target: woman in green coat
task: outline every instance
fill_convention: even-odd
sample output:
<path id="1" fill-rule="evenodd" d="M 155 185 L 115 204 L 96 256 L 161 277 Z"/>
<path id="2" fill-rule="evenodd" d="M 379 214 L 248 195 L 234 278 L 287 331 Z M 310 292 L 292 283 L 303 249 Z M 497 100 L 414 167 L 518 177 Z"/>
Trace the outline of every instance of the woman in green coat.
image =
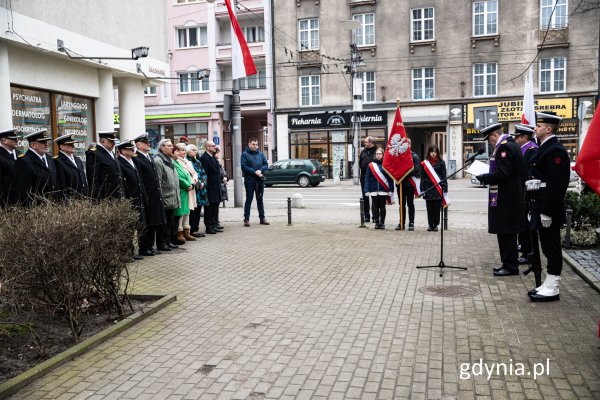
<path id="1" fill-rule="evenodd" d="M 184 226 L 189 227 L 189 213 L 190 215 L 188 196 L 188 192 L 194 189 L 192 182 L 192 177 L 183 164 L 186 154 L 185 144 L 181 143 L 175 144 L 173 155 L 175 168 L 177 172 L 179 180 L 180 195 L 181 199 L 181 204 L 179 208 L 175 209 L 174 215 L 178 220 L 178 226 L 177 237 L 178 241 L 185 243 L 185 238 L 183 234 Z"/>

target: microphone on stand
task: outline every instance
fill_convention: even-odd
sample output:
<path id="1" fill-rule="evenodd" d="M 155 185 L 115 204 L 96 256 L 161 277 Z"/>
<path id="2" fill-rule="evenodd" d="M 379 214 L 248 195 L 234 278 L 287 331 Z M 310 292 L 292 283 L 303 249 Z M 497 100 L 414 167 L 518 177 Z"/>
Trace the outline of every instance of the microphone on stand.
<path id="1" fill-rule="evenodd" d="M 468 158 L 465 162 L 466 165 L 468 163 L 474 161 L 477 156 L 482 154 L 485 153 L 485 149 L 482 148 Z"/>

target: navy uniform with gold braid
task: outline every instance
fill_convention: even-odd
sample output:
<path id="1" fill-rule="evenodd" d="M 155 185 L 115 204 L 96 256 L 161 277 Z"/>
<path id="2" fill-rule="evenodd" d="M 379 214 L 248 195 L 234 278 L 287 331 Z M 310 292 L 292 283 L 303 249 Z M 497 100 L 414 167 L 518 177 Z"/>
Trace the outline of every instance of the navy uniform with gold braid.
<path id="1" fill-rule="evenodd" d="M 99 145 L 86 152 L 86 168 L 88 184 L 91 197 L 97 200 L 109 198 L 123 198 L 122 185 L 122 177 L 119 162 L 103 147 Z M 116 140 L 113 132 L 99 132 L 100 138 L 106 138 L 110 140 Z"/>
<path id="2" fill-rule="evenodd" d="M 88 196 L 87 181 L 84 164 L 78 156 L 73 155 L 73 161 L 64 153 L 61 150 L 58 155 L 54 156 L 55 163 L 57 168 L 58 183 L 63 198 L 82 198 Z M 55 143 L 60 147 L 62 145 L 74 144 L 75 142 L 71 134 L 67 134 L 55 139 Z"/>
<path id="3" fill-rule="evenodd" d="M 137 170 L 133 164 L 133 161 L 129 162 L 125 157 L 119 155 L 118 160 L 123 179 L 123 187 L 124 197 L 130 201 L 132 206 L 139 214 L 139 220 L 142 225 L 145 225 L 145 219 L 144 206 L 146 202 L 145 199 L 145 192 L 141 178 Z M 123 149 L 135 150 L 135 147 L 131 141 L 117 145 L 117 152 Z"/>
<path id="4" fill-rule="evenodd" d="M 0 209 L 9 203 L 9 192 L 13 189 L 12 184 L 13 177 L 16 160 L 21 153 L 18 149 L 15 149 L 15 156 L 2 146 L 0 146 Z M 18 138 L 14 129 L 9 129 L 0 131 L 0 138 L 5 138 L 13 140 L 16 142 Z"/>
<path id="5" fill-rule="evenodd" d="M 509 135 L 502 135 L 501 124 L 497 123 L 481 130 L 481 134 L 486 138 L 491 134 L 497 131 L 501 135 L 490 160 L 490 172 L 476 177 L 480 182 L 490 185 L 488 211 L 489 233 L 497 234 L 501 259 L 502 267 L 494 271 L 494 276 L 517 275 L 518 268 L 517 234 L 525 228 L 525 206 L 522 183 L 523 160 L 520 148 Z"/>
<path id="6" fill-rule="evenodd" d="M 58 189 L 56 171 L 54 160 L 47 154 L 43 154 L 46 164 L 39 155 L 30 147 L 25 153 L 20 155 L 15 163 L 15 171 L 12 184 L 18 190 L 10 192 L 14 203 L 19 203 L 26 206 L 31 206 L 37 203 L 43 199 L 55 200 L 58 196 Z M 44 129 L 25 136 L 29 143 L 38 142 L 47 142 L 50 138 L 46 136 L 47 130 Z"/>

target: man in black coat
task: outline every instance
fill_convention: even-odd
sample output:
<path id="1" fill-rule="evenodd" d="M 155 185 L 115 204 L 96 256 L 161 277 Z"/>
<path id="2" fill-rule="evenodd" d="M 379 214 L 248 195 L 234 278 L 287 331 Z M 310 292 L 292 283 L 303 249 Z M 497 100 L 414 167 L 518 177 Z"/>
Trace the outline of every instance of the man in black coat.
<path id="1" fill-rule="evenodd" d="M 216 147 L 213 141 L 206 141 L 205 146 L 206 152 L 200 157 L 200 161 L 207 175 L 207 182 L 206 184 L 208 204 L 205 206 L 204 219 L 207 234 L 214 234 L 223 230 L 218 227 L 217 220 L 217 214 L 219 205 L 222 200 L 221 193 L 221 178 L 220 165 L 218 161 L 214 156 Z"/>
<path id="2" fill-rule="evenodd" d="M 364 147 L 359 156 L 360 177 L 360 181 L 364 204 L 364 212 L 365 222 L 370 222 L 370 203 L 369 196 L 366 196 L 364 192 L 364 183 L 367 171 L 369 164 L 374 160 L 376 149 L 374 138 L 369 136 L 364 139 Z"/>
<path id="3" fill-rule="evenodd" d="M 9 204 L 9 200 L 11 189 L 14 189 L 12 185 L 15 163 L 21 152 L 17 149 L 18 139 L 15 129 L 8 129 L 0 131 L 0 208 L 7 206 Z"/>
<path id="4" fill-rule="evenodd" d="M 74 155 L 75 151 L 75 141 L 72 134 L 65 134 L 54 140 L 60 150 L 59 154 L 53 157 L 57 168 L 58 185 L 60 189 L 62 198 L 82 198 L 88 196 L 87 180 L 83 163 L 79 157 Z"/>
<path id="5" fill-rule="evenodd" d="M 477 179 L 481 182 L 489 185 L 488 220 L 489 225 L 488 229 L 489 233 L 497 234 L 502 267 L 494 269 L 494 276 L 501 276 L 518 275 L 518 257 L 517 234 L 525 229 L 525 207 L 522 183 L 523 160 L 520 148 L 508 134 L 503 134 L 501 123 L 495 123 L 481 130 L 482 134 L 494 148 L 490 161 L 490 169 L 489 173 L 478 175 Z"/>
<path id="6" fill-rule="evenodd" d="M 160 234 L 160 228 L 166 224 L 166 217 L 161 190 L 159 178 L 155 167 L 154 160 L 149 153 L 151 148 L 149 142 L 148 134 L 145 133 L 133 139 L 137 149 L 137 154 L 133 157 L 133 161 L 142 180 L 146 200 L 145 209 L 146 225 L 139 238 L 139 250 L 141 256 L 149 256 L 155 254 L 153 247 L 156 241 L 158 247 L 157 237 L 157 233 Z M 169 251 L 171 250 L 168 246 L 162 250 Z"/>
<path id="7" fill-rule="evenodd" d="M 39 202 L 44 199 L 54 200 L 58 198 L 58 190 L 56 168 L 54 160 L 47 154 L 49 137 L 48 138 L 46 129 L 42 129 L 25 136 L 29 143 L 29 148 L 25 154 L 20 155 L 15 163 L 15 171 L 13 177 L 12 186 L 17 189 L 11 192 L 11 196 L 15 194 L 14 202 L 27 206 L 31 206 Z"/>
<path id="8" fill-rule="evenodd" d="M 114 131 L 98 131 L 99 141 L 97 145 L 86 152 L 86 168 L 89 191 L 92 198 L 99 200 L 110 198 L 123 198 L 122 185 L 122 178 L 119 164 L 113 151 L 116 139 Z"/>
<path id="9" fill-rule="evenodd" d="M 537 144 L 531 141 L 535 127 L 527 125 L 516 124 L 514 133 L 512 135 L 514 138 L 516 144 L 520 146 L 523 157 L 523 165 L 522 176 L 523 188 L 525 191 L 525 181 L 527 180 L 529 163 L 531 159 L 535 154 L 538 148 Z M 520 265 L 528 263 L 528 256 L 532 251 L 530 232 L 527 228 L 518 234 L 518 242 L 520 246 L 522 254 L 518 260 Z M 526 204 L 528 200 L 527 193 L 525 193 Z M 524 222 L 527 226 L 527 221 Z"/>
<path id="10" fill-rule="evenodd" d="M 133 156 L 135 152 L 135 144 L 131 141 L 125 141 L 117 145 L 118 159 L 122 176 L 124 198 L 129 200 L 133 209 L 138 212 L 139 218 L 137 227 L 138 238 L 145 224 L 145 212 L 144 208 L 145 200 L 145 191 L 143 186 L 142 179 L 137 170 L 133 161 Z M 131 253 L 134 259 L 138 260 L 143 259 L 142 253 L 138 256 L 133 255 L 133 244 L 131 244 Z M 153 256 L 154 252 L 145 255 Z"/>
<path id="11" fill-rule="evenodd" d="M 526 182 L 526 189 L 532 197 L 532 205 L 530 217 L 530 228 L 538 231 L 542 250 L 547 259 L 547 275 L 541 286 L 530 291 L 529 296 L 532 301 L 554 301 L 559 300 L 559 287 L 563 262 L 561 249 L 560 230 L 566 219 L 565 195 L 568 187 L 570 176 L 570 161 L 567 151 L 555 135 L 562 119 L 551 112 L 536 113 L 536 125 L 535 132 L 540 147 L 532 158 L 529 165 L 529 178 Z"/>

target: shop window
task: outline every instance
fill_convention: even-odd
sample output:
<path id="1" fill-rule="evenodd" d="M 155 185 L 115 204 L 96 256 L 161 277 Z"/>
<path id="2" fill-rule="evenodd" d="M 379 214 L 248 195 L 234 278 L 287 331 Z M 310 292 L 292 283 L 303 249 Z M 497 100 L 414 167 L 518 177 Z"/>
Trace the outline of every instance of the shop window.
<path id="1" fill-rule="evenodd" d="M 361 23 L 361 27 L 353 30 L 353 36 L 354 44 L 358 46 L 371 46 L 375 45 L 375 34 L 374 13 L 367 13 L 365 14 L 356 14 L 352 16 L 353 20 L 359 21 Z"/>
<path id="2" fill-rule="evenodd" d="M 411 41 L 414 42 L 434 40 L 434 7 L 429 7 L 425 8 L 411 9 Z"/>
<path id="3" fill-rule="evenodd" d="M 319 18 L 314 18 L 312 19 L 303 19 L 299 20 L 299 51 L 308 50 L 319 50 Z"/>
<path id="4" fill-rule="evenodd" d="M 301 106 L 313 106 L 320 105 L 320 76 L 316 75 L 309 76 L 300 76 L 300 102 Z"/>
<path id="5" fill-rule="evenodd" d="M 497 92 L 497 63 L 476 63 L 473 68 L 473 93 L 474 97 L 495 96 Z"/>
<path id="6" fill-rule="evenodd" d="M 496 0 L 492 0 L 488 1 L 479 1 L 473 3 L 473 35 L 476 36 L 493 35 L 497 34 L 497 23 L 498 13 Z"/>
<path id="7" fill-rule="evenodd" d="M 427 100 L 434 99 L 435 95 L 435 81 L 434 68 L 418 68 L 412 70 L 413 100 Z"/>
<path id="8" fill-rule="evenodd" d="M 539 60 L 540 82 L 539 80 L 540 93 L 565 92 L 566 63 L 566 59 L 563 57 L 557 57 L 555 58 L 543 58 Z"/>
<path id="9" fill-rule="evenodd" d="M 207 46 L 207 26 L 198 26 L 196 27 L 176 28 L 177 34 L 178 44 L 178 48 L 182 49 L 185 48 L 190 48 L 203 46 Z"/>
<path id="10" fill-rule="evenodd" d="M 568 25 L 568 4 L 567 0 L 541 0 L 540 11 L 540 27 L 543 29 L 557 29 L 566 28 Z"/>

